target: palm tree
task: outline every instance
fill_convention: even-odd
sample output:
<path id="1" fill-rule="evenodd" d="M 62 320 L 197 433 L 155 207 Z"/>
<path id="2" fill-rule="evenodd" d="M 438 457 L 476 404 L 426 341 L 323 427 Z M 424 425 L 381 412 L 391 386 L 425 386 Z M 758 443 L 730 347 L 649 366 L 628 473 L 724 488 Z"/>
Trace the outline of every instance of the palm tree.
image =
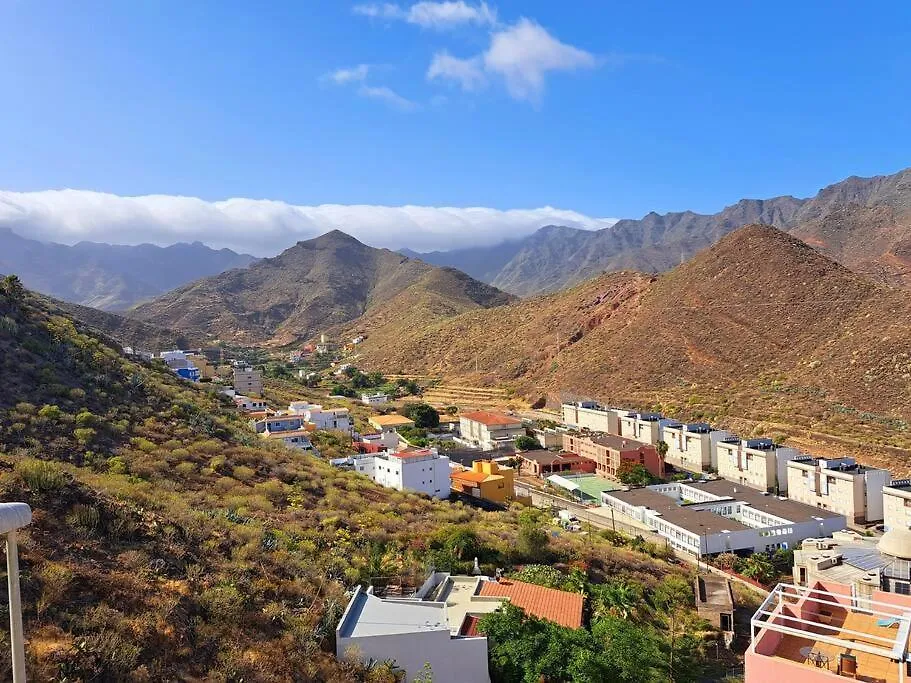
<path id="1" fill-rule="evenodd" d="M 771 582 L 777 575 L 776 569 L 768 555 L 762 553 L 758 553 L 750 556 L 743 560 L 740 569 L 742 575 L 755 580 L 763 584 Z"/>
<path id="2" fill-rule="evenodd" d="M 637 588 L 622 579 L 608 583 L 602 586 L 599 592 L 595 613 L 599 617 L 606 613 L 610 613 L 624 618 L 628 618 L 639 602 L 641 597 Z"/>

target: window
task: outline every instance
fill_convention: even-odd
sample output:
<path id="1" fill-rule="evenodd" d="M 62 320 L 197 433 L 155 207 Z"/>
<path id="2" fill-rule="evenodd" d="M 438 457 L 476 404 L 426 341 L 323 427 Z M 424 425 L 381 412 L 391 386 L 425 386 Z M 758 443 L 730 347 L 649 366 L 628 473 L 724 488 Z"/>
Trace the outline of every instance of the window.
<path id="1" fill-rule="evenodd" d="M 900 581 L 893 581 L 893 592 L 897 594 L 904 595 L 911 595 L 911 586 L 908 582 Z"/>

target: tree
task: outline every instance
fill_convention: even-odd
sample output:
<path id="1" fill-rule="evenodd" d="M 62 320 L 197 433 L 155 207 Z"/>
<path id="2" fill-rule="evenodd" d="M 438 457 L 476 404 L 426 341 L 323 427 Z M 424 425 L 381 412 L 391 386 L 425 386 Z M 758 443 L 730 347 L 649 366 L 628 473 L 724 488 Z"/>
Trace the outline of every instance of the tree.
<path id="1" fill-rule="evenodd" d="M 517 542 L 517 550 L 530 561 L 535 562 L 545 558 L 549 539 L 547 532 L 540 527 L 541 511 L 534 508 L 526 508 L 519 515 L 519 523 L 520 527 Z"/>
<path id="2" fill-rule="evenodd" d="M 768 555 L 761 553 L 756 553 L 742 560 L 738 565 L 737 570 L 744 576 L 764 584 L 770 583 L 777 575 L 777 571 Z"/>
<path id="3" fill-rule="evenodd" d="M 444 541 L 444 547 L 449 552 L 458 560 L 467 560 L 477 556 L 481 553 L 482 547 L 480 540 L 475 532 L 469 528 L 461 526 L 452 528 L 447 535 Z"/>
<path id="4" fill-rule="evenodd" d="M 643 486 L 649 484 L 652 480 L 652 476 L 644 466 L 640 463 L 636 463 L 626 460 L 622 460 L 618 468 L 617 477 L 622 483 L 632 486 Z"/>
<path id="5" fill-rule="evenodd" d="M 520 435 L 515 440 L 515 448 L 520 451 L 535 450 L 541 448 L 539 441 L 534 437 L 527 435 Z"/>
<path id="6" fill-rule="evenodd" d="M 400 413 L 404 416 L 412 420 L 417 428 L 426 429 L 433 429 L 439 427 L 440 421 L 438 412 L 431 406 L 425 403 L 410 403 L 401 408 Z"/>
<path id="7" fill-rule="evenodd" d="M 659 668 L 661 661 L 660 641 L 649 629 L 617 616 L 608 615 L 596 621 L 592 628 L 593 637 L 601 643 L 604 650 L 605 664 L 613 674 L 604 680 L 617 681 L 627 683 L 649 683 L 667 680 Z"/>
<path id="8" fill-rule="evenodd" d="M 669 449 L 669 445 L 663 440 L 659 440 L 656 445 L 656 450 L 658 454 L 662 460 L 665 458 L 667 453 Z"/>
<path id="9" fill-rule="evenodd" d="M 596 617 L 604 617 L 611 613 L 624 619 L 628 618 L 642 598 L 641 587 L 623 580 L 615 580 L 597 587 L 594 597 L 595 604 L 594 611 Z"/>
<path id="10" fill-rule="evenodd" d="M 24 295 L 24 288 L 19 278 L 15 275 L 8 275 L 0 281 L 0 293 L 11 302 L 16 302 L 20 301 Z"/>

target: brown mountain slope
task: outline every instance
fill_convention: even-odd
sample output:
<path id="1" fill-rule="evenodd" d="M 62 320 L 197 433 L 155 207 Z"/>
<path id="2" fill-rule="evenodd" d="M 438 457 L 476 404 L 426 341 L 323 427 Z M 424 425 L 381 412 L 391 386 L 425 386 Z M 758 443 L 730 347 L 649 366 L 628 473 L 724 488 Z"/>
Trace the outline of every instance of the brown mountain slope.
<path id="1" fill-rule="evenodd" d="M 808 245 L 771 227 L 753 225 L 729 235 L 691 261 L 658 278 L 623 272 L 602 276 L 566 291 L 487 311 L 474 311 L 408 334 L 397 328 L 389 335 L 377 328 L 362 348 L 364 360 L 383 368 L 435 374 L 476 384 L 503 383 L 530 397 L 545 395 L 555 403 L 563 392 L 600 398 L 608 402 L 641 406 L 660 404 L 668 414 L 712 419 L 740 430 L 777 431 L 818 444 L 825 434 L 841 435 L 849 441 L 827 445 L 870 456 L 874 444 L 909 446 L 905 427 L 911 416 L 911 298 L 905 290 L 881 287 L 822 256 Z"/>
<path id="2" fill-rule="evenodd" d="M 512 297 L 460 273 L 444 270 L 384 249 L 374 249 L 339 231 L 333 231 L 315 239 L 298 243 L 275 258 L 264 259 L 243 270 L 234 270 L 197 281 L 137 308 L 131 313 L 137 318 L 176 329 L 206 333 L 232 341 L 287 343 L 353 320 L 377 307 L 384 307 L 389 301 L 407 290 L 425 291 L 434 303 L 433 308 L 422 311 L 425 316 L 448 315 L 509 302 Z"/>

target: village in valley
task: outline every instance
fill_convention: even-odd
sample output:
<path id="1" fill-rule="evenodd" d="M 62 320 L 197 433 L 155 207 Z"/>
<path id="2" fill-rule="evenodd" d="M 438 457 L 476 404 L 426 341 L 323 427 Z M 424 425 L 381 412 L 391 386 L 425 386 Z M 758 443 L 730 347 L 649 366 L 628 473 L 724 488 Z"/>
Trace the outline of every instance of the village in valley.
<path id="1" fill-rule="evenodd" d="M 161 352 L 154 357 L 187 381 L 204 383 L 232 401 L 260 437 L 367 477 L 381 486 L 493 510 L 527 506 L 545 511 L 550 535 L 603 533 L 636 547 L 648 544 L 665 558 L 694 568 L 693 601 L 725 647 L 743 654 L 748 681 L 798 675 L 801 681 L 829 680 L 826 675 L 877 671 L 885 681 L 904 681 L 911 601 L 911 481 L 845 457 L 817 457 L 765 437 L 744 438 L 704 422 L 682 422 L 669 415 L 607 406 L 593 400 L 566 400 L 556 410 L 486 406 L 483 395 L 463 387 L 464 401 L 445 401 L 419 378 L 364 372 L 355 365 L 361 335 L 339 345 L 322 336 L 319 343 L 292 350 L 283 359 L 232 360 L 222 348 Z M 412 677 L 427 667 L 435 681 L 489 681 L 487 637 L 477 630 L 480 618 L 510 602 L 529 615 L 572 629 L 581 628 L 587 608 L 584 595 L 496 574 L 484 576 L 475 557 L 471 574 L 451 573 L 448 567 L 431 567 L 420 586 L 378 580 L 371 586 L 355 586 L 336 630 L 336 656 L 394 662 Z M 153 354 L 125 350 L 152 361 Z"/>

